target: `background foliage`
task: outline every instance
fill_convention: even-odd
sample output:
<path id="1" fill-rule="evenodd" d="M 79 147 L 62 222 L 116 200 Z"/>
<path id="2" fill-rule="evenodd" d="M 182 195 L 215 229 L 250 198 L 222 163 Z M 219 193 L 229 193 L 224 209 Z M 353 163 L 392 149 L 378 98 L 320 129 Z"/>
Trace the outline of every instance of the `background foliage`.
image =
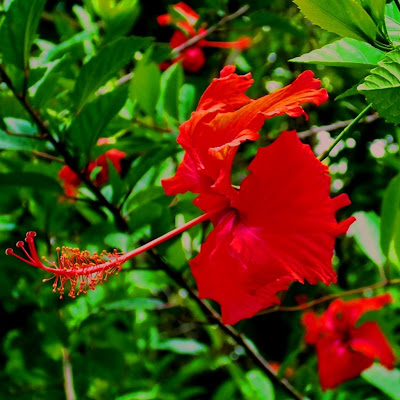
<path id="1" fill-rule="evenodd" d="M 313 129 L 354 118 L 367 104 L 363 94 L 333 100 L 350 88 L 357 86 L 382 57 L 382 51 L 367 43 L 372 34 L 366 27 L 359 43 L 348 31 L 327 32 L 308 22 L 291 0 L 252 1 L 248 13 L 218 28 L 210 40 L 234 40 L 243 35 L 251 36 L 254 45 L 246 51 L 206 49 L 206 66 L 197 74 L 186 73 L 178 63 L 163 73 L 157 65 L 169 55 L 168 41 L 173 28 L 158 26 L 156 20 L 174 1 L 83 0 L 79 1 L 14 0 L 1 2 L 0 46 L 2 62 L 17 94 L 27 99 L 46 124 L 41 127 L 4 82 L 0 86 L 0 248 L 8 248 L 32 229 L 38 232 L 39 253 L 53 260 L 56 245 L 68 245 L 93 251 L 114 248 L 124 252 L 198 215 L 189 194 L 172 199 L 164 195 L 159 179 L 172 175 L 182 154 L 176 140 L 179 125 L 189 117 L 206 86 L 225 64 L 234 63 L 240 73 L 252 72 L 255 82 L 248 94 L 254 99 L 289 83 L 304 69 L 312 69 L 330 94 L 330 100 L 320 108 L 309 108 L 309 120 L 280 117 L 266 122 L 260 144 L 267 145 L 284 129 L 297 129 L 318 155 L 329 146 L 338 126 Z M 11 258 L 0 255 L 0 280 L 1 348 L 0 397 L 20 399 L 64 399 L 68 387 L 68 370 L 71 366 L 77 399 L 246 399 L 284 399 L 288 397 L 256 368 L 243 350 L 214 325 L 208 324 L 200 309 L 148 254 L 136 258 L 106 284 L 77 299 L 60 300 L 42 280 L 47 276 Z M 400 275 L 399 196 L 399 128 L 372 113 L 350 136 L 339 143 L 329 157 L 333 193 L 347 192 L 353 202 L 338 219 L 356 213 L 358 220 L 350 236 L 339 239 L 333 262 L 340 282 L 334 287 L 294 284 L 284 298 L 285 305 L 295 305 L 297 296 L 305 295 L 310 299 L 379 282 L 383 269 L 390 265 L 392 279 Z M 266 360 L 280 364 L 279 374 L 285 375 L 298 390 L 311 398 L 320 399 L 394 399 L 400 392 L 399 371 L 371 371 L 324 394 L 319 387 L 314 350 L 305 346 L 299 313 L 278 312 L 244 321 L 237 326 L 257 347 Z M 108 184 L 101 188 L 81 184 L 76 199 L 66 199 L 58 174 L 65 160 L 80 169 L 110 148 L 126 152 L 120 175 L 110 164 Z M 196 254 L 208 227 L 197 227 L 156 249 L 166 262 L 194 286 L 186 261 Z M 247 3 L 240 0 L 204 0 L 191 3 L 208 27 Z M 399 356 L 400 322 L 398 287 L 388 288 L 396 302 L 370 318 L 377 319 Z M 247 172 L 246 167 L 257 148 L 246 144 L 235 159 L 233 180 L 239 184 Z M 359 89 L 373 105 L 381 95 L 372 90 L 373 79 L 366 79 Z M 397 40 L 400 26 L 393 7 L 390 32 Z M 381 116 L 398 123 L 398 103 Z M 299 7 L 315 23 L 306 10 L 314 2 L 297 0 Z M 384 64 L 369 76 L 385 74 Z M 96 145 L 99 138 L 110 138 L 107 145 Z M 350 38 L 337 42 L 335 33 Z M 398 51 L 391 55 L 399 65 Z M 49 140 L 49 130 L 57 141 Z"/>

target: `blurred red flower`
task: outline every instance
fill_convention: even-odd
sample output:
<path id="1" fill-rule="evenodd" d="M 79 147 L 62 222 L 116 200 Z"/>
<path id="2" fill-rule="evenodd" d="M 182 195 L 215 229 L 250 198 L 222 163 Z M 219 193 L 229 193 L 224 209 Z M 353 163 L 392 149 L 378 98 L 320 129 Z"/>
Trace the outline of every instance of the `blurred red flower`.
<path id="1" fill-rule="evenodd" d="M 196 12 L 183 2 L 172 5 L 172 13 L 163 14 L 157 17 L 158 24 L 162 26 L 168 25 L 172 25 L 179 29 L 174 31 L 169 43 L 171 48 L 174 49 L 188 41 L 191 38 L 197 35 L 205 33 L 206 29 L 202 28 L 196 30 L 195 26 L 199 20 L 199 16 Z M 251 40 L 249 37 L 243 37 L 235 41 L 228 42 L 209 41 L 203 38 L 193 45 L 181 51 L 180 54 L 171 61 L 166 61 L 160 64 L 160 68 L 164 70 L 177 62 L 181 61 L 183 68 L 187 71 L 194 73 L 198 72 L 204 65 L 206 60 L 202 47 L 230 48 L 234 48 L 242 50 L 251 46 Z"/>
<path id="2" fill-rule="evenodd" d="M 98 187 L 102 187 L 108 182 L 109 176 L 109 171 L 108 160 L 112 163 L 118 173 L 121 173 L 121 160 L 125 157 L 125 153 L 116 149 L 110 149 L 93 161 L 91 161 L 85 171 L 85 175 L 90 179 L 91 172 L 97 167 L 101 167 L 94 180 L 95 185 Z M 69 197 L 74 197 L 77 195 L 77 191 L 82 182 L 80 178 L 69 166 L 64 165 L 59 172 L 58 178 L 63 181 L 64 194 Z M 109 144 L 105 138 L 100 138 L 97 145 Z"/>
<path id="3" fill-rule="evenodd" d="M 371 298 L 357 299 L 346 302 L 340 299 L 334 300 L 323 314 L 319 316 L 313 312 L 304 313 L 302 320 L 306 330 L 305 342 L 309 344 L 315 345 L 317 351 L 319 376 L 321 385 L 324 390 L 333 388 L 350 379 L 357 377 L 363 371 L 371 366 L 375 360 L 379 360 L 387 369 L 392 369 L 395 359 L 394 355 L 389 343 L 376 322 L 366 322 L 359 326 L 356 325 L 360 317 L 369 311 L 378 310 L 393 300 L 389 294 Z"/>
<path id="4" fill-rule="evenodd" d="M 228 66 L 221 71 L 220 78 L 214 80 L 204 93 L 196 110 L 188 121 L 181 125 L 178 141 L 186 152 L 175 176 L 162 181 L 166 194 L 171 195 L 188 191 L 200 194 L 193 203 L 206 212 L 221 208 L 211 219 L 215 228 L 208 236 L 199 253 L 190 263 L 192 272 L 196 280 L 200 297 L 214 300 L 220 303 L 223 323 L 233 324 L 279 302 L 277 292 L 287 289 L 292 281 L 315 283 L 321 281 L 328 284 L 337 280 L 331 265 L 335 237 L 346 232 L 353 218 L 337 223 L 335 216 L 336 211 L 350 202 L 345 194 L 332 199 L 329 194 L 330 180 L 327 167 L 318 161 L 308 146 L 302 144 L 294 131 L 284 133 L 270 146 L 260 149 L 249 167 L 250 173 L 243 181 L 239 190 L 231 185 L 231 167 L 237 149 L 242 142 L 256 139 L 265 119 L 284 114 L 294 117 L 306 114 L 300 104 L 309 103 L 320 104 L 327 100 L 327 94 L 310 70 L 302 73 L 292 84 L 273 93 L 256 100 L 249 99 L 244 93 L 252 84 L 251 74 L 240 76 L 234 73 L 236 67 Z"/>

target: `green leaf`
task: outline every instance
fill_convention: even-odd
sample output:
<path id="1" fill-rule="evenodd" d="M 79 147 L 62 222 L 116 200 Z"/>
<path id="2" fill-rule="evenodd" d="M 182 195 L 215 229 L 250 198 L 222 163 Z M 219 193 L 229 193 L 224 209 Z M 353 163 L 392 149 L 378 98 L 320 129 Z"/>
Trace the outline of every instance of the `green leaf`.
<path id="1" fill-rule="evenodd" d="M 2 61 L 3 65 L 13 65 L 23 72 L 27 66 L 31 48 L 46 0 L 14 0 L 11 4 L 7 12 L 0 30 L 0 51 L 2 54 Z"/>
<path id="2" fill-rule="evenodd" d="M 31 151 L 33 148 L 33 140 L 35 139 L 31 139 L 24 137 L 20 137 L 12 135 L 10 135 L 0 129 L 0 149 L 15 150 L 26 150 Z"/>
<path id="3" fill-rule="evenodd" d="M 148 114 L 154 116 L 156 112 L 156 107 L 160 93 L 160 86 L 161 72 L 156 63 L 143 61 L 144 62 L 139 62 L 134 70 L 134 74 L 131 83 L 129 96 L 132 102 L 136 101 L 141 109 Z"/>
<path id="4" fill-rule="evenodd" d="M 165 304 L 161 300 L 149 298 L 134 298 L 130 299 L 126 299 L 102 305 L 100 308 L 95 310 L 94 312 L 98 312 L 100 310 L 129 311 L 140 310 L 155 310 L 160 308 Z"/>
<path id="5" fill-rule="evenodd" d="M 92 0 L 92 3 L 97 14 L 104 20 L 107 39 L 117 36 L 121 36 L 127 33 L 132 27 L 138 18 L 140 11 L 140 5 L 138 0 L 121 0 L 117 2 L 109 0 Z"/>
<path id="6" fill-rule="evenodd" d="M 60 185 L 56 180 L 49 177 L 49 176 L 38 173 L 32 172 L 12 172 L 1 174 L 0 187 L 3 186 L 2 191 L 5 190 L 4 186 L 31 187 L 42 191 L 46 191 L 60 193 L 62 192 Z"/>
<path id="7" fill-rule="evenodd" d="M 387 4 L 386 7 L 386 26 L 390 39 L 396 44 L 400 44 L 400 11 L 397 7 L 393 1 L 391 4 Z"/>
<path id="8" fill-rule="evenodd" d="M 96 145 L 97 141 L 101 136 L 111 119 L 118 113 L 125 103 L 127 96 L 127 86 L 122 86 L 97 98 L 84 106 L 83 110 L 75 119 L 72 123 L 69 129 L 67 138 L 69 143 L 78 151 L 79 160 L 82 167 L 86 164 L 91 155 L 92 148 Z"/>
<path id="9" fill-rule="evenodd" d="M 354 0 L 293 0 L 299 7 L 302 13 L 313 23 L 330 32 L 335 33 L 340 36 L 369 42 L 373 42 L 376 37 L 377 32 L 377 28 L 371 18 L 361 5 Z"/>
<path id="10" fill-rule="evenodd" d="M 299 62 L 311 64 L 318 64 L 335 66 L 340 67 L 346 67 L 371 68 L 377 65 L 378 61 L 382 59 L 385 54 L 384 52 L 375 48 L 367 43 L 352 39 L 346 38 L 329 44 L 321 48 L 302 55 L 302 56 L 291 59 L 292 62 Z"/>
<path id="11" fill-rule="evenodd" d="M 179 147 L 174 143 L 169 145 L 165 143 L 162 147 L 156 147 L 148 151 L 140 158 L 138 163 L 134 165 L 127 176 L 127 180 L 133 188 L 145 174 L 153 167 L 160 164 L 164 160 L 180 151 Z"/>
<path id="12" fill-rule="evenodd" d="M 334 99 L 335 101 L 344 99 L 345 98 L 357 95 L 359 95 L 358 89 L 357 89 L 359 85 L 364 81 L 362 79 L 362 81 L 358 83 L 339 95 Z"/>
<path id="13" fill-rule="evenodd" d="M 378 63 L 378 67 L 373 69 L 370 74 L 365 78 L 365 82 L 358 87 L 358 89 L 366 98 L 386 121 L 398 124 L 400 121 L 400 49 L 395 50 L 387 53 L 384 59 Z"/>
<path id="14" fill-rule="evenodd" d="M 32 86 L 30 87 L 29 92 L 31 99 L 32 105 L 36 108 L 40 109 L 45 107 L 48 102 L 54 95 L 56 93 L 58 80 L 64 76 L 65 71 L 64 69 L 69 62 L 66 56 L 59 59 L 49 63 L 47 66 L 47 70 L 42 78 Z"/>
<path id="15" fill-rule="evenodd" d="M 394 228 L 393 242 L 394 255 L 389 249 L 389 253 L 390 261 L 391 261 L 400 268 L 400 213 L 398 210 Z"/>
<path id="16" fill-rule="evenodd" d="M 149 39 L 138 37 L 131 37 L 127 38 L 121 38 L 101 49 L 99 53 L 90 59 L 82 68 L 76 80 L 72 95 L 77 112 L 81 111 L 84 105 L 96 91 L 110 79 L 124 66 L 133 58 L 134 53 L 144 47 L 149 43 Z"/>
<path id="17" fill-rule="evenodd" d="M 354 214 L 356 220 L 352 227 L 355 239 L 361 249 L 369 259 L 381 268 L 385 262 L 385 258 L 380 247 L 380 221 L 378 216 L 373 212 L 358 212 Z"/>
<path id="18" fill-rule="evenodd" d="M 357 0 L 372 18 L 375 22 L 377 26 L 382 26 L 385 22 L 385 12 L 386 0 Z"/>
<path id="19" fill-rule="evenodd" d="M 261 371 L 257 370 L 253 370 L 246 373 L 246 378 L 250 385 L 252 391 L 251 400 L 262 400 L 266 399 L 270 400 L 274 400 L 275 398 L 274 388 L 271 382 Z"/>
<path id="20" fill-rule="evenodd" d="M 168 339 L 156 344 L 156 349 L 163 350 L 167 350 L 179 354 L 196 355 L 207 352 L 207 346 L 195 340 L 191 339 Z"/>
<path id="21" fill-rule="evenodd" d="M 181 88 L 179 95 L 179 121 L 185 121 L 189 119 L 191 112 L 193 112 L 195 108 L 195 101 L 196 89 L 194 85 L 188 84 L 184 84 Z"/>
<path id="22" fill-rule="evenodd" d="M 395 232 L 396 220 L 400 207 L 400 174 L 391 180 L 384 194 L 382 203 L 381 214 L 380 239 L 380 243 L 383 254 L 388 257 L 391 242 L 393 238 Z"/>
<path id="23" fill-rule="evenodd" d="M 384 393 L 394 400 L 398 400 L 400 391 L 400 369 L 389 370 L 378 364 L 374 364 L 374 365 L 361 373 L 361 376 L 368 382 L 372 385 L 379 389 Z"/>
<path id="24" fill-rule="evenodd" d="M 37 40 L 36 43 L 43 51 L 40 57 L 40 64 L 42 65 L 60 58 L 66 54 L 70 60 L 78 59 L 84 57 L 85 54 L 83 49 L 84 43 L 88 40 L 92 38 L 93 32 L 83 31 L 78 33 L 70 38 L 56 45 L 44 40 Z"/>
<path id="25" fill-rule="evenodd" d="M 161 79 L 161 90 L 160 105 L 161 109 L 177 120 L 178 120 L 179 116 L 179 93 L 181 88 L 183 84 L 184 78 L 183 69 L 180 63 L 176 63 L 170 67 L 162 74 Z"/>

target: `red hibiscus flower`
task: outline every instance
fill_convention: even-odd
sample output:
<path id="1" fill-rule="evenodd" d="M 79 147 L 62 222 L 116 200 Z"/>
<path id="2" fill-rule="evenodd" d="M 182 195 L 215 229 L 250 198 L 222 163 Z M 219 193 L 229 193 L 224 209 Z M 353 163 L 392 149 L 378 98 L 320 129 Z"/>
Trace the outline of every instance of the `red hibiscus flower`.
<path id="1" fill-rule="evenodd" d="M 103 155 L 101 155 L 94 161 L 90 162 L 85 173 L 89 179 L 93 170 L 97 167 L 101 167 L 95 178 L 94 182 L 97 187 L 102 187 L 108 182 L 109 176 L 109 171 L 108 160 L 112 163 L 118 173 L 121 173 L 121 160 L 125 157 L 125 153 L 116 149 L 107 150 Z M 77 191 L 82 182 L 79 176 L 68 166 L 63 166 L 59 172 L 58 178 L 63 181 L 63 187 L 66 196 L 73 197 L 77 195 Z M 104 138 L 100 138 L 97 145 L 108 144 L 108 141 Z"/>
<path id="2" fill-rule="evenodd" d="M 309 70 L 304 72 L 290 85 L 260 99 L 252 100 L 244 94 L 253 82 L 250 74 L 238 76 L 233 66 L 227 66 L 221 72 L 220 79 L 214 79 L 201 98 L 197 109 L 189 120 L 181 125 L 178 141 L 186 152 L 175 176 L 162 181 L 166 194 L 171 195 L 188 191 L 200 194 L 193 203 L 206 212 L 217 209 L 222 209 L 211 218 L 214 228 L 202 246 L 199 255 L 190 262 L 192 272 L 196 280 L 200 297 L 211 299 L 220 303 L 223 323 L 233 324 L 279 302 L 277 292 L 287 289 L 292 281 L 315 283 L 321 281 L 328 284 L 337 280 L 331 265 L 335 237 L 346 232 L 353 219 L 337 223 L 335 216 L 336 211 L 350 202 L 345 194 L 332 199 L 329 194 L 330 182 L 327 167 L 318 161 L 308 146 L 301 143 L 294 131 L 284 133 L 270 146 L 260 149 L 249 167 L 250 173 L 244 180 L 239 189 L 232 188 L 230 175 L 233 159 L 239 145 L 246 140 L 256 140 L 265 119 L 284 114 L 294 117 L 306 114 L 300 104 L 309 103 L 320 104 L 327 100 L 327 93 Z"/>
<path id="3" fill-rule="evenodd" d="M 170 48 L 174 49 L 185 43 L 189 39 L 197 35 L 205 33 L 204 27 L 196 30 L 195 26 L 199 19 L 199 15 L 185 3 L 181 2 L 172 6 L 173 14 L 164 14 L 157 17 L 158 24 L 162 26 L 169 25 L 173 25 L 178 28 L 173 34 L 170 40 Z M 209 41 L 205 39 L 200 40 L 193 45 L 185 49 L 176 57 L 171 61 L 167 61 L 160 64 L 160 68 L 164 70 L 174 63 L 181 61 L 183 68 L 187 71 L 194 73 L 198 72 L 204 65 L 206 60 L 202 47 L 230 48 L 234 48 L 242 50 L 248 48 L 251 44 L 251 39 L 248 37 L 243 37 L 236 41 L 228 42 Z"/>
<path id="4" fill-rule="evenodd" d="M 309 344 L 315 345 L 317 351 L 319 376 L 321 385 L 324 390 L 333 388 L 350 379 L 357 377 L 363 371 L 371 366 L 374 360 L 379 360 L 387 369 L 392 369 L 395 358 L 392 350 L 386 338 L 380 329 L 376 322 L 365 322 L 360 326 L 356 326 L 358 319 L 368 311 L 378 310 L 391 301 L 391 296 L 387 294 L 371 298 L 351 300 L 346 302 L 340 299 L 335 300 L 321 316 L 309 311 L 303 315 L 303 323 L 306 329 L 305 341 Z"/>

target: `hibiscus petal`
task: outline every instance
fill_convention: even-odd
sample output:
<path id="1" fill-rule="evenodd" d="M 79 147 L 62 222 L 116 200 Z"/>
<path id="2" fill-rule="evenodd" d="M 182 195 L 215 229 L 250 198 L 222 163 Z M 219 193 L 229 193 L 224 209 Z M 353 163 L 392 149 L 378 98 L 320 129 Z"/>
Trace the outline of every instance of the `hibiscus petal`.
<path id="1" fill-rule="evenodd" d="M 251 77 L 251 73 L 243 75 L 238 75 L 235 73 L 236 67 L 231 65 L 227 65 L 221 70 L 219 78 L 214 78 L 201 97 L 196 111 L 210 109 L 216 105 L 219 105 L 223 107 L 220 111 L 221 112 L 233 111 L 253 101 L 244 94 L 249 88 L 250 88 L 254 81 Z"/>
<path id="2" fill-rule="evenodd" d="M 361 353 L 373 359 L 377 359 L 383 365 L 389 369 L 393 369 L 394 365 L 395 357 L 389 343 L 376 322 L 367 322 L 358 328 L 354 328 L 352 334 L 353 337 L 349 344 L 352 349 Z"/>
<path id="3" fill-rule="evenodd" d="M 259 151 L 250 166 L 251 174 L 243 181 L 236 200 L 232 201 L 233 210 L 217 221 L 213 221 L 215 228 L 204 243 L 198 256 L 190 263 L 198 286 L 200 295 L 217 301 L 221 306 L 223 322 L 232 324 L 244 318 L 249 318 L 259 311 L 279 302 L 276 292 L 287 289 L 290 282 L 307 280 L 311 283 L 323 282 L 328 284 L 337 280 L 331 264 L 335 239 L 338 234 L 343 234 L 353 219 L 348 219 L 346 223 L 339 225 L 334 215 L 338 205 L 329 195 L 330 180 L 326 167 L 317 160 L 308 146 L 302 144 L 294 132 L 285 132 L 271 145 Z"/>
<path id="4" fill-rule="evenodd" d="M 334 388 L 347 380 L 357 377 L 364 370 L 373 364 L 373 358 L 366 356 L 361 353 L 355 352 L 349 348 L 347 344 L 328 337 L 329 338 L 323 338 L 317 342 L 318 369 L 321 387 L 325 390 Z"/>
<path id="5" fill-rule="evenodd" d="M 190 261 L 191 270 L 196 280 L 200 297 L 214 300 L 220 304 L 223 324 L 234 324 L 245 318 L 249 318 L 262 309 L 281 303 L 275 293 L 287 289 L 291 281 L 290 277 L 279 274 L 274 271 L 259 265 L 245 265 L 229 243 L 242 234 L 236 213 L 232 211 L 221 218 L 216 225 L 215 229 L 210 233 L 202 247 L 199 255 Z"/>
<path id="6" fill-rule="evenodd" d="M 363 298 L 359 299 L 351 300 L 345 303 L 344 311 L 346 318 L 350 323 L 354 325 L 360 317 L 364 314 L 369 311 L 373 311 L 381 309 L 385 305 L 392 302 L 391 294 L 387 293 L 382 295 L 369 298 Z"/>
<path id="7" fill-rule="evenodd" d="M 271 94 L 254 101 L 248 98 L 244 93 L 252 84 L 251 74 L 240 76 L 234 73 L 235 66 L 227 66 L 221 71 L 220 78 L 214 79 L 201 98 L 197 110 L 193 113 L 191 118 L 181 126 L 178 142 L 187 152 L 183 162 L 185 165 L 180 169 L 186 173 L 180 173 L 169 179 L 162 182 L 169 194 L 181 193 L 196 187 L 195 193 L 214 193 L 218 195 L 223 194 L 230 198 L 234 198 L 230 185 L 230 177 L 232 162 L 238 147 L 244 140 L 254 140 L 258 137 L 257 133 L 266 118 L 286 113 L 291 116 L 297 116 L 305 113 L 300 104 L 309 103 L 320 104 L 328 98 L 325 89 L 319 89 L 320 81 L 313 78 L 313 73 L 309 71 L 304 72 L 290 85 Z M 197 184 L 201 182 L 209 182 L 208 188 Z M 194 179 L 195 183 L 189 181 L 190 177 Z M 180 188 L 175 193 L 172 188 Z"/>
<path id="8" fill-rule="evenodd" d="M 305 342 L 309 344 L 314 344 L 316 343 L 320 336 L 321 328 L 321 318 L 315 313 L 311 311 L 304 313 L 302 317 L 302 323 L 304 326 L 306 330 L 305 338 Z"/>
<path id="9" fill-rule="evenodd" d="M 295 280 L 302 282 L 306 279 L 310 283 L 314 284 L 321 281 L 327 284 L 337 281 L 331 263 L 336 236 L 345 233 L 354 219 L 350 218 L 340 224 L 336 221 L 337 200 L 331 198 L 329 194 L 330 180 L 326 166 L 319 162 L 308 146 L 301 143 L 295 132 L 283 132 L 278 139 L 270 146 L 260 149 L 249 167 L 251 173 L 242 183 L 237 205 L 243 223 L 247 226 L 258 227 L 263 244 L 262 251 L 257 251 L 257 257 L 262 258 L 266 254 L 274 254 L 279 263 L 267 267 L 289 271 Z M 342 195 L 341 205 L 349 203 L 347 196 Z"/>

